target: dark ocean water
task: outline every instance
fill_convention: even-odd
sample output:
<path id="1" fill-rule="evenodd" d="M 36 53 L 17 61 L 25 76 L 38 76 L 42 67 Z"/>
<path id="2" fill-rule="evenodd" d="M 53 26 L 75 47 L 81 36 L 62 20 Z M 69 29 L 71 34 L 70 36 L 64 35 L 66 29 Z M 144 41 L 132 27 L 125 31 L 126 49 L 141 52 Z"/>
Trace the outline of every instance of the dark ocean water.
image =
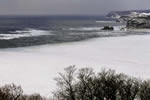
<path id="1" fill-rule="evenodd" d="M 22 47 L 27 46 L 31 46 L 44 44 L 55 43 L 69 42 L 74 41 L 78 41 L 93 38 L 107 36 L 116 36 L 121 35 L 132 34 L 132 32 L 128 32 L 120 31 L 120 26 L 121 28 L 124 24 L 117 23 L 112 19 L 101 16 L 0 16 L 0 48 Z M 107 25 L 114 26 L 115 26 L 115 31 L 107 32 L 109 31 L 102 31 L 101 28 Z"/>

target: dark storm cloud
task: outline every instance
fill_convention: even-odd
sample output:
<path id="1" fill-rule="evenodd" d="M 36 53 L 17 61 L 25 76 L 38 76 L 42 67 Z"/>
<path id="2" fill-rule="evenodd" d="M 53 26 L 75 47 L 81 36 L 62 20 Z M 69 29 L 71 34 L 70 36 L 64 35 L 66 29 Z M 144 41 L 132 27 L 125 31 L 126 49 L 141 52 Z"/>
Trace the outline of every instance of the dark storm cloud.
<path id="1" fill-rule="evenodd" d="M 140 9 L 150 9 L 149 3 L 150 5 L 150 0 L 0 0 L 0 14 L 104 14 L 110 11 L 117 10 L 123 10 Z"/>

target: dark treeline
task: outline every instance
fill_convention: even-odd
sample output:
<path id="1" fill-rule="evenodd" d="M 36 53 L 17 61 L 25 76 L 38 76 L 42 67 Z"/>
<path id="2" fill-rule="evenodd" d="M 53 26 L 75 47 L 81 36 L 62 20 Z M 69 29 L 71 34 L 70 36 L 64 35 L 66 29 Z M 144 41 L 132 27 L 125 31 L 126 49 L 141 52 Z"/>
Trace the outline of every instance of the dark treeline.
<path id="1" fill-rule="evenodd" d="M 102 72 L 96 73 L 92 70 L 94 69 L 89 68 L 85 68 L 77 70 L 74 65 L 69 67 L 65 68 L 65 73 L 60 73 L 60 77 L 56 78 L 58 89 L 54 92 L 54 96 L 53 100 L 150 100 L 150 81 L 148 80 L 142 80 L 132 77 L 130 77 L 122 73 L 118 74 L 113 70 L 106 70 L 104 69 L 100 71 Z"/>
<path id="2" fill-rule="evenodd" d="M 101 72 L 96 73 L 90 68 L 85 68 L 79 69 L 77 70 L 75 66 L 71 66 L 64 69 L 65 73 L 59 73 L 60 76 L 54 79 L 57 81 L 57 86 L 56 91 L 53 92 L 53 97 L 50 99 L 44 97 L 39 94 L 25 95 L 23 92 L 22 88 L 13 84 L 7 85 L 0 87 L 0 100 L 150 100 L 150 81 L 148 80 L 143 80 L 136 78 L 127 76 L 127 75 L 121 73 L 117 73 L 116 74 L 114 70 L 108 70 L 102 69 Z"/>

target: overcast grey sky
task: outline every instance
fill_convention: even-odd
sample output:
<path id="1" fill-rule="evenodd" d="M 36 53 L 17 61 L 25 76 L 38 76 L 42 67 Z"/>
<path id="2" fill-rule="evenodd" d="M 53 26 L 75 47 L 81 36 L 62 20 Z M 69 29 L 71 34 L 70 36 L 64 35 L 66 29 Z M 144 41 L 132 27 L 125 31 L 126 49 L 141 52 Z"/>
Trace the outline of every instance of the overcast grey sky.
<path id="1" fill-rule="evenodd" d="M 86 15 L 84 14 L 94 15 L 92 14 L 100 15 L 105 14 L 110 11 L 119 10 L 123 10 L 146 9 L 150 9 L 150 0 L 0 0 L 0 13 L 1 15 L 6 14 L 14 14 L 12 15 L 19 14 L 29 14 L 27 15 L 36 14 L 79 14 Z"/>

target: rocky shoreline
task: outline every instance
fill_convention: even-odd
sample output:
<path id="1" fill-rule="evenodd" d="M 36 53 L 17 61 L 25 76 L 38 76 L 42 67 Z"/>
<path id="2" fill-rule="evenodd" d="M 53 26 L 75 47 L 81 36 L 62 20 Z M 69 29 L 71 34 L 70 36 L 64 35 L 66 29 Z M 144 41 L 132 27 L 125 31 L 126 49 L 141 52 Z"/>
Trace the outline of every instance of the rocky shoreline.
<path id="1" fill-rule="evenodd" d="M 112 12 L 107 15 L 108 16 L 112 18 L 112 17 L 116 19 L 116 22 L 122 23 L 126 23 L 126 28 L 129 29 L 150 29 L 150 12 L 149 12 L 150 10 L 144 10 L 146 11 L 142 10 L 144 11 L 128 11 L 124 12 L 126 11 L 122 12 L 124 11 L 120 12 L 115 12 L 115 13 L 113 12 L 112 14 Z"/>
<path id="2" fill-rule="evenodd" d="M 146 16 L 148 17 L 137 17 L 129 19 L 127 21 L 126 27 L 130 29 L 133 29 L 131 28 L 136 29 L 144 29 L 142 28 L 146 29 L 150 29 L 150 16 Z"/>

